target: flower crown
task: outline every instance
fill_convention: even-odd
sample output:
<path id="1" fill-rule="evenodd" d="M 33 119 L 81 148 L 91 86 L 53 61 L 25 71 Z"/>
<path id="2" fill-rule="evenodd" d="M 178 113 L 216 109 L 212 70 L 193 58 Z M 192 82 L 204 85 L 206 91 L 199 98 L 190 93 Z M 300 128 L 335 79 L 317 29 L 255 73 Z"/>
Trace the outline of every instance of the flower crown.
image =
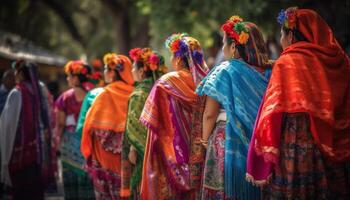
<path id="1" fill-rule="evenodd" d="M 87 76 L 89 72 L 83 61 L 79 61 L 81 60 L 77 61 L 70 61 L 65 65 L 64 69 L 66 74 L 78 75 L 82 74 Z"/>
<path id="2" fill-rule="evenodd" d="M 298 8 L 296 7 L 292 7 L 285 10 L 282 9 L 279 14 L 277 20 L 279 24 L 289 29 L 295 29 L 296 27 L 297 21 L 297 17 L 296 12 Z"/>
<path id="3" fill-rule="evenodd" d="M 241 45 L 242 45 L 246 44 L 249 38 L 249 32 L 247 28 L 245 26 L 245 22 L 244 24 L 243 19 L 236 15 L 231 17 L 221 26 L 221 30 L 226 33 L 228 37 L 229 37 L 236 42 Z"/>
<path id="4" fill-rule="evenodd" d="M 175 57 L 183 57 L 181 58 L 187 57 L 191 55 L 196 63 L 202 64 L 203 60 L 203 55 L 199 42 L 195 39 L 191 37 L 186 33 L 176 33 L 168 37 L 165 43 L 166 48 L 167 48 L 173 53 Z"/>
<path id="5" fill-rule="evenodd" d="M 94 70 L 101 70 L 101 69 L 103 65 L 101 61 L 101 60 L 96 58 L 97 59 L 92 60 L 91 63 L 91 64 Z"/>
<path id="6" fill-rule="evenodd" d="M 129 55 L 134 62 L 142 62 L 144 66 L 144 70 L 146 71 L 151 70 L 151 71 L 155 71 L 157 70 L 161 72 L 166 73 L 167 69 L 165 65 L 164 59 L 163 56 L 162 56 L 156 52 L 154 52 L 149 48 L 142 48 L 144 49 L 138 48 L 134 48 L 129 51 Z"/>
<path id="7" fill-rule="evenodd" d="M 103 58 L 103 60 L 104 64 L 108 66 L 109 68 L 113 70 L 117 70 L 119 72 L 123 71 L 124 67 L 124 61 L 119 56 L 114 53 L 107 53 Z"/>

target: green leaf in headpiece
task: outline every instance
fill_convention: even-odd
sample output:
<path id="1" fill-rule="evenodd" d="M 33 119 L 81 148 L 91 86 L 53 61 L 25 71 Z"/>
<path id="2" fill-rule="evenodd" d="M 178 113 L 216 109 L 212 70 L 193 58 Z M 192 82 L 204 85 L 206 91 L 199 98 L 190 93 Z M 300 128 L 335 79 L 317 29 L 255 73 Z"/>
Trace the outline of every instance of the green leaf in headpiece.
<path id="1" fill-rule="evenodd" d="M 247 33 L 248 32 L 246 28 L 244 23 L 240 22 L 238 23 L 236 23 L 234 27 L 235 32 L 239 34 L 242 32 L 242 31 Z"/>

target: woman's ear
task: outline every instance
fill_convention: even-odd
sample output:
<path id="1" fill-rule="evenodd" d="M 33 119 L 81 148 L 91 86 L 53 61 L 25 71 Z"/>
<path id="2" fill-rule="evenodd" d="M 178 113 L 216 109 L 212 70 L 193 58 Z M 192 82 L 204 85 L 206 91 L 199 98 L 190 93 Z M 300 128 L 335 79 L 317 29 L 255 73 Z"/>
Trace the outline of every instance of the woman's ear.
<path id="1" fill-rule="evenodd" d="M 144 78 L 145 76 L 145 72 L 144 68 L 142 68 L 138 69 L 138 70 L 140 77 Z"/>
<path id="2" fill-rule="evenodd" d="M 232 58 L 235 58 L 236 46 L 234 42 L 232 42 L 230 46 L 230 53 L 232 56 Z"/>
<path id="3" fill-rule="evenodd" d="M 295 42 L 294 39 L 294 35 L 292 31 L 289 31 L 287 35 L 287 39 L 289 44 L 293 44 Z"/>

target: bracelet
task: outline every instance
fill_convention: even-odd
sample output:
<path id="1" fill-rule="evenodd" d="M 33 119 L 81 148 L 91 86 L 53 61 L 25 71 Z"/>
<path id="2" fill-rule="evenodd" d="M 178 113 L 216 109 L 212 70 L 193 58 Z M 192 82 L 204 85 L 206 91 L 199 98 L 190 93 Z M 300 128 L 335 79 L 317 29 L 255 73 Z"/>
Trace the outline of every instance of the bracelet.
<path id="1" fill-rule="evenodd" d="M 200 141 L 204 146 L 204 144 L 207 145 L 208 144 L 208 140 L 200 139 Z"/>

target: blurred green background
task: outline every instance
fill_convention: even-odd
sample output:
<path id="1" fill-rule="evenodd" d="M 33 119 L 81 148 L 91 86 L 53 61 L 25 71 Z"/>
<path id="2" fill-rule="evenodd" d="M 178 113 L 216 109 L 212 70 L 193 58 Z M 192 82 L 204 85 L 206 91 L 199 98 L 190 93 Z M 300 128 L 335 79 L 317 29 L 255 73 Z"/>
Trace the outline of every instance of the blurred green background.
<path id="1" fill-rule="evenodd" d="M 217 44 L 220 25 L 231 15 L 238 14 L 246 20 L 256 23 L 263 31 L 266 39 L 279 38 L 279 28 L 276 21 L 276 17 L 280 9 L 295 5 L 304 8 L 313 8 L 323 16 L 335 32 L 336 36 L 344 48 L 348 48 L 350 44 L 350 0 L 327 1 L 323 0 L 236 0 L 65 0 L 1 0 L 0 7 L 0 30 L 16 34 L 31 41 L 36 44 L 68 59 L 75 59 L 83 57 L 87 59 L 103 56 L 106 52 L 113 51 L 120 53 L 127 53 L 130 48 L 138 46 L 151 46 L 155 48 L 163 48 L 163 43 L 167 36 L 174 32 L 186 32 L 199 39 L 205 49 Z"/>

